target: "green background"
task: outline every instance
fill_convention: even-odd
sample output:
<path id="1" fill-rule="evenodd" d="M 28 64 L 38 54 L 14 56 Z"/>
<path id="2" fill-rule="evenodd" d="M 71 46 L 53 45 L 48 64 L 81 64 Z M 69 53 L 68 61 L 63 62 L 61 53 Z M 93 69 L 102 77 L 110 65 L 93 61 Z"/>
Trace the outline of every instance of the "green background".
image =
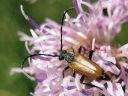
<path id="1" fill-rule="evenodd" d="M 25 21 L 23 16 L 22 16 L 19 8 L 20 4 L 24 4 L 24 8 L 27 14 L 36 20 L 39 24 L 43 22 L 46 18 L 50 18 L 56 21 L 60 22 L 61 20 L 61 16 L 64 10 L 69 7 L 73 5 L 72 4 L 71 0 L 38 0 L 36 3 L 32 4 L 29 3 L 24 0 L 0 0 L 0 96 L 29 96 L 29 92 L 33 92 L 34 90 L 35 85 L 33 81 L 31 81 L 28 79 L 22 74 L 16 74 L 12 76 L 10 76 L 10 69 L 14 67 L 20 67 L 20 65 L 27 54 L 27 52 L 24 46 L 24 43 L 19 41 L 19 38 L 17 34 L 18 31 L 23 31 L 29 34 L 29 29 L 32 27 Z"/>
<path id="2" fill-rule="evenodd" d="M 24 46 L 24 43 L 19 41 L 19 38 L 17 34 L 18 31 L 23 31 L 29 34 L 29 29 L 32 27 L 24 20 L 23 16 L 22 16 L 19 8 L 20 4 L 24 4 L 24 8 L 27 14 L 36 20 L 39 24 L 43 22 L 44 22 L 45 18 L 50 18 L 60 23 L 61 19 L 61 16 L 64 10 L 72 6 L 72 0 L 38 0 L 36 3 L 32 4 L 29 3 L 24 0 L 0 0 L 0 96 L 29 96 L 29 92 L 33 92 L 34 91 L 35 83 L 26 78 L 23 74 L 16 74 L 12 76 L 10 76 L 10 69 L 14 67 L 20 67 L 20 65 L 27 54 L 27 52 Z M 128 41 L 127 38 L 127 25 L 126 23 L 123 27 L 123 32 L 117 36 L 118 43 L 125 43 Z"/>

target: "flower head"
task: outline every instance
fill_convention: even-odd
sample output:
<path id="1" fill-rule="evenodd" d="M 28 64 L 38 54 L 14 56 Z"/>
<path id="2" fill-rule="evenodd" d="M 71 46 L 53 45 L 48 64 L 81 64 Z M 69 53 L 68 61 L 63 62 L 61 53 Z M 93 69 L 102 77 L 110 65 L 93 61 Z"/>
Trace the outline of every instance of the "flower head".
<path id="1" fill-rule="evenodd" d="M 35 80 L 37 83 L 34 93 L 31 94 L 34 96 L 79 96 L 92 95 L 97 94 L 98 96 L 102 94 L 106 96 L 127 96 L 128 94 L 127 89 L 128 91 L 128 71 L 127 73 L 128 65 L 128 56 L 127 52 L 128 48 L 128 44 L 121 47 L 112 46 L 111 42 L 116 35 L 121 32 L 121 28 L 122 24 L 127 22 L 128 18 L 128 6 L 127 8 L 128 0 L 97 0 L 97 2 L 91 3 L 90 0 L 73 0 L 74 7 L 77 14 L 76 18 L 72 18 L 68 13 L 66 14 L 65 23 L 63 26 L 63 49 L 68 50 L 71 48 L 73 48 L 76 54 L 80 46 L 83 46 L 85 50 L 81 53 L 87 57 L 89 50 L 94 49 L 95 51 L 93 56 L 92 61 L 99 65 L 103 70 L 106 75 L 111 79 L 109 80 L 105 80 L 101 79 L 101 80 L 98 79 L 91 81 L 87 77 L 85 81 L 89 81 L 90 86 L 85 85 L 80 83 L 81 74 L 77 73 L 75 79 L 72 75 L 73 70 L 69 69 L 66 73 L 64 79 L 62 75 L 64 69 L 66 65 L 66 61 L 61 61 L 56 57 L 51 57 L 40 55 L 35 56 L 29 60 L 29 66 L 18 70 L 16 69 L 12 71 L 27 73 L 34 76 L 29 79 Z M 24 41 L 29 54 L 36 54 L 34 53 L 43 54 L 52 54 L 59 53 L 61 43 L 60 40 L 60 25 L 53 21 L 48 18 L 43 24 L 39 25 L 24 13 L 24 11 L 21 6 L 21 10 L 24 16 L 29 23 L 37 29 L 34 30 L 30 29 L 31 37 L 23 33 L 19 33 L 21 41 Z M 88 7 L 87 11 L 83 10 L 83 5 Z"/>

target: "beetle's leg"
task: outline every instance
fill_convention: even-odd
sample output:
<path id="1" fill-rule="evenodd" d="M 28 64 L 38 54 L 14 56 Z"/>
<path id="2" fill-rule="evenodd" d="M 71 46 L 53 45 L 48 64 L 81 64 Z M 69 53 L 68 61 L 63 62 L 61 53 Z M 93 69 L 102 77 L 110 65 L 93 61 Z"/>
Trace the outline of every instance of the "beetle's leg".
<path id="1" fill-rule="evenodd" d="M 80 46 L 79 50 L 78 48 L 78 53 L 82 54 L 82 50 L 83 51 L 87 50 L 82 46 Z"/>
<path id="2" fill-rule="evenodd" d="M 82 49 L 82 46 L 80 46 L 79 50 L 78 48 L 78 53 L 81 53 Z"/>
<path id="3" fill-rule="evenodd" d="M 90 50 L 88 56 L 91 61 L 94 51 L 95 50 Z"/>
<path id="4" fill-rule="evenodd" d="M 90 60 L 92 59 L 93 54 L 95 50 L 95 38 L 93 38 L 92 42 L 92 46 L 91 50 L 90 50 L 88 55 Z"/>
<path id="5" fill-rule="evenodd" d="M 95 51 L 91 49 L 88 54 L 89 59 L 91 60 L 94 52 Z M 78 53 L 82 54 L 82 50 L 83 51 L 87 50 L 83 47 L 81 45 L 79 49 L 78 48 Z"/>
<path id="6" fill-rule="evenodd" d="M 105 74 L 97 79 L 101 80 L 111 80 L 109 76 L 108 75 L 104 73 Z"/>
<path id="7" fill-rule="evenodd" d="M 83 83 L 85 76 L 83 74 L 80 80 L 80 83 L 84 84 L 89 86 L 98 88 L 102 90 L 102 89 L 94 85 L 87 83 Z"/>
<path id="8" fill-rule="evenodd" d="M 73 75 L 74 78 L 76 76 L 76 72 L 74 70 Z"/>
<path id="9" fill-rule="evenodd" d="M 91 60 L 93 55 L 94 50 L 91 49 L 88 54 L 89 59 Z M 87 50 L 83 47 L 81 45 L 79 49 L 78 48 L 78 53 L 82 54 L 82 50 L 83 51 Z"/>
<path id="10" fill-rule="evenodd" d="M 63 73 L 63 79 L 64 77 L 64 72 L 71 67 L 68 66 L 64 68 Z"/>
<path id="11" fill-rule="evenodd" d="M 71 47 L 72 52 L 75 53 L 74 49 Z"/>
<path id="12" fill-rule="evenodd" d="M 83 74 L 80 80 L 80 83 L 85 84 L 83 82 L 85 77 Z"/>

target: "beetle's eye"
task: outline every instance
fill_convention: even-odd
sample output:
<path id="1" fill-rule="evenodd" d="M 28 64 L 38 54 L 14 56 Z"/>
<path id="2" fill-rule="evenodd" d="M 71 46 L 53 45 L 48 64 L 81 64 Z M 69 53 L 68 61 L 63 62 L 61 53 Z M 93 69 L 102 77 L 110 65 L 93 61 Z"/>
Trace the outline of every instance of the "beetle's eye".
<path id="1" fill-rule="evenodd" d="M 64 60 L 64 56 L 59 56 L 59 60 Z"/>
<path id="2" fill-rule="evenodd" d="M 68 51 L 64 50 L 63 49 L 63 53 L 66 53 Z"/>

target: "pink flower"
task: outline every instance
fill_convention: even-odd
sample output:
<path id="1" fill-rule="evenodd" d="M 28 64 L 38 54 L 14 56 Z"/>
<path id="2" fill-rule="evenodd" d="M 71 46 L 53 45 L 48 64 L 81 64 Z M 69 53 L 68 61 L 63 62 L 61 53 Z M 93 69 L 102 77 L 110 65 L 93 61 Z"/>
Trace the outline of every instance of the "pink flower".
<path id="1" fill-rule="evenodd" d="M 104 70 L 105 74 L 109 76 L 112 80 L 94 80 L 89 83 L 95 86 L 94 87 L 85 85 L 80 83 L 81 75 L 77 74 L 75 78 L 72 75 L 72 69 L 66 72 L 64 79 L 61 73 L 66 65 L 65 61 L 61 61 L 56 57 L 52 57 L 42 56 L 38 55 L 28 60 L 29 62 L 29 66 L 22 69 L 18 68 L 11 71 L 14 72 L 22 72 L 28 76 L 28 78 L 37 82 L 37 85 L 34 92 L 31 94 L 34 96 L 81 96 L 92 95 L 97 94 L 98 96 L 102 95 L 109 96 L 127 96 L 128 94 L 127 89 L 128 91 L 128 54 L 127 52 L 128 48 L 127 44 L 121 47 L 112 46 L 111 42 L 114 37 L 119 33 L 120 33 L 122 24 L 127 22 L 128 18 L 128 5 L 127 7 L 128 1 L 126 0 L 98 0 L 94 3 L 90 3 L 90 0 L 72 0 L 77 14 L 76 18 L 72 18 L 68 13 L 66 14 L 65 23 L 63 26 L 63 40 L 64 48 L 62 49 L 68 50 L 72 47 L 76 52 L 81 45 L 87 50 L 83 53 L 86 57 L 90 49 L 95 49 L 95 51 L 92 60 L 97 64 Z M 25 46 L 29 54 L 41 53 L 50 54 L 58 53 L 60 49 L 60 25 L 53 21 L 48 18 L 43 24 L 39 25 L 32 19 L 25 14 L 23 9 L 21 5 L 21 10 L 25 18 L 30 24 L 36 28 L 35 30 L 30 29 L 31 37 L 21 32 L 19 33 L 20 37 L 20 40 L 25 42 Z M 82 5 L 87 6 L 88 10 L 86 12 L 82 7 Z M 89 81 L 87 77 L 85 81 Z"/>

